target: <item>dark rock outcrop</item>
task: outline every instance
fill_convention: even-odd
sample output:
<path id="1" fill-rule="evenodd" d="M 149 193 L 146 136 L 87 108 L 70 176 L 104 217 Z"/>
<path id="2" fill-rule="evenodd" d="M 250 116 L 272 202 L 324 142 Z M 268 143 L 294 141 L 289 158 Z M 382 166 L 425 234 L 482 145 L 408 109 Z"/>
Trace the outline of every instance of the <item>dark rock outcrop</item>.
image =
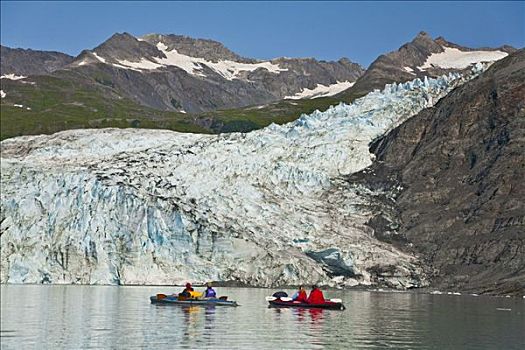
<path id="1" fill-rule="evenodd" d="M 371 148 L 378 160 L 368 169 L 351 177 L 349 182 L 365 184 L 370 188 L 388 190 L 396 201 L 384 201 L 376 211 L 376 217 L 368 223 L 374 230 L 376 235 L 384 238 L 401 237 L 397 244 L 416 252 L 425 260 L 433 287 L 493 294 L 523 294 L 525 290 L 525 189 L 522 182 L 525 177 L 525 50 L 522 49 L 495 63 L 482 75 L 452 92 L 431 108 L 423 111 L 372 144 Z"/>
<path id="2" fill-rule="evenodd" d="M 0 46 L 0 52 L 1 60 L 0 69 L 1 75 L 9 74 L 22 75 L 22 76 L 48 74 L 65 66 L 73 61 L 74 57 L 59 52 L 47 51 L 42 51 L 27 49 L 14 49 L 4 46 Z"/>

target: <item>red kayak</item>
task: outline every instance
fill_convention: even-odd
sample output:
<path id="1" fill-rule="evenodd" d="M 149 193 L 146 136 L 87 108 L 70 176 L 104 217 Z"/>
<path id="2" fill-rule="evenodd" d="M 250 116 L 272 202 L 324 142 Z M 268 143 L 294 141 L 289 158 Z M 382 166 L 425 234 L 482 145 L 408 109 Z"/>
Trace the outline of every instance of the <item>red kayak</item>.
<path id="1" fill-rule="evenodd" d="M 289 308 L 289 307 L 302 308 L 310 308 L 325 309 L 340 310 L 344 310 L 345 306 L 339 300 L 336 302 L 332 301 L 328 301 L 328 300 L 321 304 L 311 304 L 297 301 L 293 301 L 283 300 L 279 298 L 273 298 L 274 300 L 267 298 L 270 307 Z"/>

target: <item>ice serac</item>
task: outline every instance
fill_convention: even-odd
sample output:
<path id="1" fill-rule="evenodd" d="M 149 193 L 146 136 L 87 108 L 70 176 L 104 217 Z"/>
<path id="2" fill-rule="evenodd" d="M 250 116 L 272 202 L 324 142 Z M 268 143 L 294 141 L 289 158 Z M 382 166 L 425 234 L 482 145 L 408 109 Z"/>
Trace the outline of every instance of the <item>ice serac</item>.
<path id="1" fill-rule="evenodd" d="M 373 92 L 351 105 L 339 105 L 322 112 L 317 111 L 283 126 L 272 125 L 259 131 L 215 136 L 176 133 L 168 131 L 107 129 L 99 130 L 71 130 L 48 136 L 26 136 L 2 141 L 1 178 L 1 281 L 11 283 L 162 284 L 171 284 L 185 281 L 230 280 L 261 286 L 319 283 L 347 285 L 376 284 L 405 288 L 426 284 L 417 258 L 377 239 L 366 223 L 372 214 L 362 188 L 346 188 L 342 177 L 371 165 L 373 157 L 368 148 L 370 141 L 432 104 L 466 79 L 456 73 L 436 79 L 415 80 L 407 83 L 389 85 L 381 92 Z"/>

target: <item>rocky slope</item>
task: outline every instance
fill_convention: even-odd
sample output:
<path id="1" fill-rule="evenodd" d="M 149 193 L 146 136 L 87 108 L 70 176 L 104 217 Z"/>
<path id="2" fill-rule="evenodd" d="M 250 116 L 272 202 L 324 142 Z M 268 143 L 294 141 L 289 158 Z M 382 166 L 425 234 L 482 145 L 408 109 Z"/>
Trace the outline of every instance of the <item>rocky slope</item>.
<path id="1" fill-rule="evenodd" d="M 91 51 L 86 51 L 77 58 L 70 67 L 85 69 L 88 75 L 94 75 L 93 70 L 103 70 L 115 89 L 143 105 L 165 110 L 182 110 L 188 112 L 196 112 L 269 103 L 297 93 L 307 88 L 314 88 L 319 84 L 328 86 L 343 82 L 352 83 L 365 71 L 360 66 L 345 59 L 335 62 L 325 62 L 312 59 L 287 59 L 283 58 L 270 61 L 260 61 L 241 57 L 215 41 L 189 38 L 184 36 L 151 34 L 140 38 L 124 33 L 114 35 L 100 46 Z"/>
<path id="2" fill-rule="evenodd" d="M 319 85 L 326 87 L 341 86 L 335 93 L 343 89 L 356 80 L 364 71 L 362 67 L 345 59 L 334 62 L 326 62 L 313 59 L 293 59 L 281 58 L 270 61 L 262 61 L 241 57 L 217 42 L 210 40 L 197 39 L 176 35 L 165 35 L 151 34 L 139 39 L 127 33 L 114 35 L 93 50 L 86 50 L 73 60 L 67 60 L 67 65 L 62 61 L 45 62 L 38 56 L 50 53 L 33 52 L 26 54 L 27 60 L 23 65 L 28 73 L 34 65 L 35 74 L 49 73 L 58 69 L 79 71 L 76 75 L 56 73 L 58 77 L 75 77 L 74 83 L 85 84 L 89 82 L 94 85 L 103 84 L 112 88 L 116 93 L 141 105 L 161 110 L 189 112 L 198 112 L 268 103 L 301 93 L 305 90 L 313 90 Z M 2 72 L 20 74 L 22 63 L 13 66 L 11 57 L 20 57 L 10 54 L 6 64 L 2 63 Z M 21 51 L 5 48 L 8 53 Z M 30 67 L 29 57 L 35 57 Z"/>
<path id="3" fill-rule="evenodd" d="M 434 40 L 426 32 L 421 32 L 410 42 L 405 44 L 395 51 L 379 56 L 353 86 L 339 95 L 340 98 L 349 99 L 362 96 L 375 89 L 382 89 L 385 84 L 409 81 L 417 77 L 421 78 L 425 76 L 434 77 L 451 72 L 461 72 L 469 69 L 474 64 L 481 62 L 492 62 L 500 59 L 517 50 L 509 46 L 503 46 L 499 48 L 486 48 L 472 49 L 449 42 L 441 37 Z"/>
<path id="4" fill-rule="evenodd" d="M 125 33 L 115 35 L 93 50 L 86 50 L 67 65 L 49 75 L 31 76 L 23 79 L 15 74 L 2 78 L 0 139 L 21 135 L 48 133 L 75 128 L 122 127 L 161 128 L 179 131 L 193 131 L 219 133 L 257 130 L 274 122 L 280 124 L 294 120 L 304 113 L 309 114 L 318 109 L 323 110 L 342 101 L 348 103 L 375 89 L 383 89 L 385 83 L 409 81 L 416 77 L 435 76 L 445 72 L 464 72 L 473 63 L 501 58 L 514 49 L 507 47 L 496 49 L 468 49 L 440 39 L 433 40 L 423 33 L 397 51 L 379 57 L 354 86 L 355 81 L 364 73 L 362 68 L 346 59 L 335 62 L 284 58 L 262 61 L 241 57 L 215 41 L 189 38 L 184 36 L 151 34 L 140 38 Z"/>
<path id="5" fill-rule="evenodd" d="M 372 216 L 368 189 L 348 188 L 343 178 L 372 164 L 373 157 L 368 148 L 369 142 L 435 102 L 465 80 L 457 74 L 435 80 L 427 79 L 388 87 L 382 92 L 374 92 L 350 105 L 342 105 L 308 115 L 283 126 L 274 125 L 247 134 L 211 135 L 183 134 L 168 131 L 103 129 L 67 131 L 48 136 L 28 136 L 4 140 L 1 144 L 1 281 L 15 283 L 168 284 L 185 281 L 234 280 L 254 285 L 267 286 L 319 282 L 334 285 L 384 285 L 400 289 L 426 285 L 426 277 L 417 256 L 380 240 L 366 224 Z"/>
<path id="6" fill-rule="evenodd" d="M 388 192 L 388 197 L 375 196 L 375 215 L 368 224 L 380 239 L 404 246 L 408 242 L 413 245 L 412 251 L 421 255 L 429 269 L 432 284 L 436 289 L 465 290 L 487 293 L 524 295 L 525 289 L 525 189 L 522 182 L 525 177 L 525 51 L 521 50 L 495 64 L 478 78 L 454 90 L 434 107 L 423 111 L 374 143 L 371 149 L 379 160 L 372 167 L 350 177 L 348 182 L 356 186 L 362 186 L 364 182 L 369 190 Z"/>
<path id="7" fill-rule="evenodd" d="M 33 50 L 29 49 L 14 49 L 0 45 L 0 54 L 1 58 L 0 65 L 0 75 L 3 76 L 10 74 L 18 76 L 25 76 L 32 75 L 47 74 L 62 68 L 73 61 L 74 57 L 58 52 Z"/>

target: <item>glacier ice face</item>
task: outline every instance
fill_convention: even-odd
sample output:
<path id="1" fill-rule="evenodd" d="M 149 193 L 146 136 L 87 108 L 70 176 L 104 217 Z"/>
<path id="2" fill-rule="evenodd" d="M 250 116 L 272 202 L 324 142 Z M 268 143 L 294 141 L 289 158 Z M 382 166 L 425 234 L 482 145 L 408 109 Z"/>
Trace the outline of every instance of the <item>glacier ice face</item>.
<path id="1" fill-rule="evenodd" d="M 373 157 L 367 148 L 371 141 L 433 103 L 467 79 L 455 74 L 438 78 L 389 85 L 381 92 L 373 92 L 349 105 L 340 104 L 325 111 L 302 116 L 294 122 L 280 126 L 274 124 L 255 132 L 218 135 L 183 134 L 169 131 L 134 129 L 72 130 L 51 135 L 25 136 L 2 141 L 1 176 L 1 282 L 17 283 L 154 284 L 178 284 L 186 281 L 235 280 L 253 285 L 266 286 L 318 283 L 351 285 L 379 283 L 401 288 L 425 284 L 423 273 L 417 258 L 376 239 L 372 230 L 365 224 L 372 214 L 365 199 L 358 190 L 345 187 L 343 176 L 363 169 L 372 163 Z"/>

